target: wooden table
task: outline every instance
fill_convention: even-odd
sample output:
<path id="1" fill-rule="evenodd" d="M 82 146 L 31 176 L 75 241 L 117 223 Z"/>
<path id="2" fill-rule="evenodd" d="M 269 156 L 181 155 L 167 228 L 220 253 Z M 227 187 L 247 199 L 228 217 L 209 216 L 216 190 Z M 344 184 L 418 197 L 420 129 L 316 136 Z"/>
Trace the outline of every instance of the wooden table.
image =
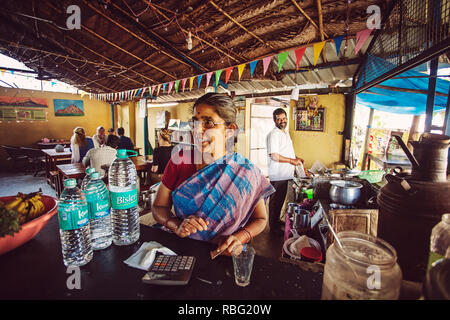
<path id="1" fill-rule="evenodd" d="M 64 146 L 65 147 L 69 147 L 70 145 L 70 140 L 64 140 L 62 143 L 58 141 L 52 142 L 41 142 L 41 141 L 36 143 L 37 147 L 41 149 L 45 149 L 54 148 L 55 146 L 59 144 Z"/>
<path id="2" fill-rule="evenodd" d="M 64 148 L 64 152 L 56 152 L 55 149 L 45 149 L 41 150 L 44 155 L 45 155 L 46 161 L 46 171 L 47 183 L 51 185 L 52 185 L 52 182 L 50 178 L 50 171 L 58 170 L 56 168 L 56 166 L 58 161 L 65 160 L 70 160 L 71 158 L 72 153 L 69 148 Z"/>

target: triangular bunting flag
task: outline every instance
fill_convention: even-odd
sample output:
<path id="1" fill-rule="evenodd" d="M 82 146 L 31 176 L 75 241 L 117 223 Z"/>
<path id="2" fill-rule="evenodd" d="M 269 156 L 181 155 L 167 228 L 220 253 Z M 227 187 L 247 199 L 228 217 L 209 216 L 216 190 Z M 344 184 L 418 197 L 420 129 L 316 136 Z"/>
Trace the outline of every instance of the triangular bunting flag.
<path id="1" fill-rule="evenodd" d="M 251 77 L 253 77 L 253 74 L 257 64 L 259 60 L 255 60 L 255 61 L 250 62 L 250 67 Z"/>
<path id="2" fill-rule="evenodd" d="M 164 94 L 167 84 L 168 83 L 164 83 L 163 86 L 162 90 L 162 94 Z"/>
<path id="3" fill-rule="evenodd" d="M 313 45 L 314 53 L 314 65 L 316 65 L 321 52 L 322 51 L 324 46 L 326 42 L 327 41 L 321 41 L 323 42 L 316 43 Z"/>
<path id="4" fill-rule="evenodd" d="M 152 97 L 154 92 L 155 86 L 154 85 L 150 87 L 149 88 L 149 92 Z"/>
<path id="5" fill-rule="evenodd" d="M 356 37 L 355 54 L 357 54 L 364 44 L 369 37 L 373 29 L 367 29 L 357 32 Z"/>
<path id="6" fill-rule="evenodd" d="M 296 68 L 298 71 L 300 63 L 304 54 L 306 50 L 306 47 L 302 47 L 295 50 L 296 62 Z"/>
<path id="7" fill-rule="evenodd" d="M 219 70 L 215 71 L 215 79 L 216 77 L 215 86 L 217 87 L 219 83 L 220 77 L 221 74 L 223 70 Z"/>
<path id="8" fill-rule="evenodd" d="M 142 88 L 138 90 L 136 94 L 136 96 L 139 96 L 141 92 Z"/>
<path id="9" fill-rule="evenodd" d="M 271 61 L 273 57 L 274 56 L 270 56 L 262 59 L 263 61 L 263 74 L 264 76 L 266 72 Z"/>
<path id="10" fill-rule="evenodd" d="M 200 88 L 202 78 L 204 74 L 200 75 L 198 77 L 198 88 Z"/>
<path id="11" fill-rule="evenodd" d="M 213 73 L 214 72 L 210 72 L 206 74 L 206 87 L 208 87 L 211 77 Z"/>
<path id="12" fill-rule="evenodd" d="M 157 89 L 156 96 L 158 96 L 161 88 L 161 84 L 158 84 Z"/>
<path id="13" fill-rule="evenodd" d="M 186 85 L 187 78 L 186 78 L 182 80 L 182 90 L 184 93 L 185 87 L 185 83 Z"/>
<path id="14" fill-rule="evenodd" d="M 4 69 L 0 69 L 1 74 L 3 77 L 6 70 Z"/>
<path id="15" fill-rule="evenodd" d="M 192 90 L 194 78 L 196 77 L 190 77 L 189 82 L 189 86 L 190 90 Z"/>
<path id="16" fill-rule="evenodd" d="M 178 93 L 178 91 L 180 80 L 176 80 L 175 83 L 175 92 Z"/>
<path id="17" fill-rule="evenodd" d="M 169 82 L 168 93 L 169 95 L 173 87 L 174 83 L 174 81 L 170 81 L 172 82 Z"/>
<path id="18" fill-rule="evenodd" d="M 245 67 L 245 64 L 240 64 L 242 65 L 238 65 L 238 80 L 240 81 L 242 75 Z"/>
<path id="19" fill-rule="evenodd" d="M 288 51 L 278 54 L 278 72 L 280 72 L 283 65 L 287 58 L 289 54 L 289 52 Z"/>
<path id="20" fill-rule="evenodd" d="M 336 55 L 339 56 L 339 54 L 342 42 L 345 36 L 337 36 L 339 37 L 335 37 L 334 40 L 336 48 Z"/>
<path id="21" fill-rule="evenodd" d="M 226 67 L 225 83 L 228 83 L 229 79 L 234 67 L 228 67 L 227 69 Z"/>

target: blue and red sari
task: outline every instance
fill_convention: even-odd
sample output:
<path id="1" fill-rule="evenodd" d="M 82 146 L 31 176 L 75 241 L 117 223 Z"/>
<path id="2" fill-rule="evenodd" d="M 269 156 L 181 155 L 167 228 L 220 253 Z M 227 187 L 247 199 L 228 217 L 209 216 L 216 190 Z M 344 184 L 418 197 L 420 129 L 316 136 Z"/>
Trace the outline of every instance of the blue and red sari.
<path id="1" fill-rule="evenodd" d="M 272 194 L 275 190 L 259 169 L 247 159 L 237 153 L 233 153 L 220 158 L 192 175 L 172 191 L 172 199 L 176 216 L 184 219 L 192 215 L 200 217 L 209 222 L 208 230 L 190 234 L 190 238 L 201 240 L 210 240 L 217 235 L 230 235 L 237 231 L 246 224 L 260 199 L 266 198 Z"/>

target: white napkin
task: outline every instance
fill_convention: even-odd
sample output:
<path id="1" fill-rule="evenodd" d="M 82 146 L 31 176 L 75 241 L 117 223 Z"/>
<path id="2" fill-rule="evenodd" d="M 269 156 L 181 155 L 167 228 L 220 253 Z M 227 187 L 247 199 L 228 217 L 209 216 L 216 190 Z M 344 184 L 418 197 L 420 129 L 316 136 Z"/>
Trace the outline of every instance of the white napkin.
<path id="1" fill-rule="evenodd" d="M 157 252 L 167 255 L 175 255 L 177 254 L 168 248 L 161 245 L 160 243 L 152 241 L 153 242 L 147 242 L 143 243 L 139 249 L 132 255 L 126 260 L 123 262 L 132 267 L 147 271 L 152 264 Z"/>
<path id="2" fill-rule="evenodd" d="M 295 170 L 298 178 L 305 178 L 306 176 L 303 164 L 301 162 L 299 165 L 295 167 Z"/>

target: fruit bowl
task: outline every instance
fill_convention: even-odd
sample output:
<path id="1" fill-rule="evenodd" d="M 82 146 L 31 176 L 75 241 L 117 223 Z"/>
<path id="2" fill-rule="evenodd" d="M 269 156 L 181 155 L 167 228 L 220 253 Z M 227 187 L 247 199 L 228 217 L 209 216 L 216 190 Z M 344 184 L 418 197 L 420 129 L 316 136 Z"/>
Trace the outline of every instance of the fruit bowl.
<path id="1" fill-rule="evenodd" d="M 35 235 L 39 233 L 41 229 L 45 226 L 52 216 L 57 213 L 57 199 L 42 194 L 41 199 L 43 203 L 45 208 L 45 212 L 38 217 L 23 224 L 22 225 L 20 231 L 11 236 L 9 235 L 0 238 L 0 255 L 10 251 L 22 245 L 32 239 Z M 0 197 L 1 202 L 7 203 L 15 199 L 16 196 L 9 196 L 5 197 Z"/>

